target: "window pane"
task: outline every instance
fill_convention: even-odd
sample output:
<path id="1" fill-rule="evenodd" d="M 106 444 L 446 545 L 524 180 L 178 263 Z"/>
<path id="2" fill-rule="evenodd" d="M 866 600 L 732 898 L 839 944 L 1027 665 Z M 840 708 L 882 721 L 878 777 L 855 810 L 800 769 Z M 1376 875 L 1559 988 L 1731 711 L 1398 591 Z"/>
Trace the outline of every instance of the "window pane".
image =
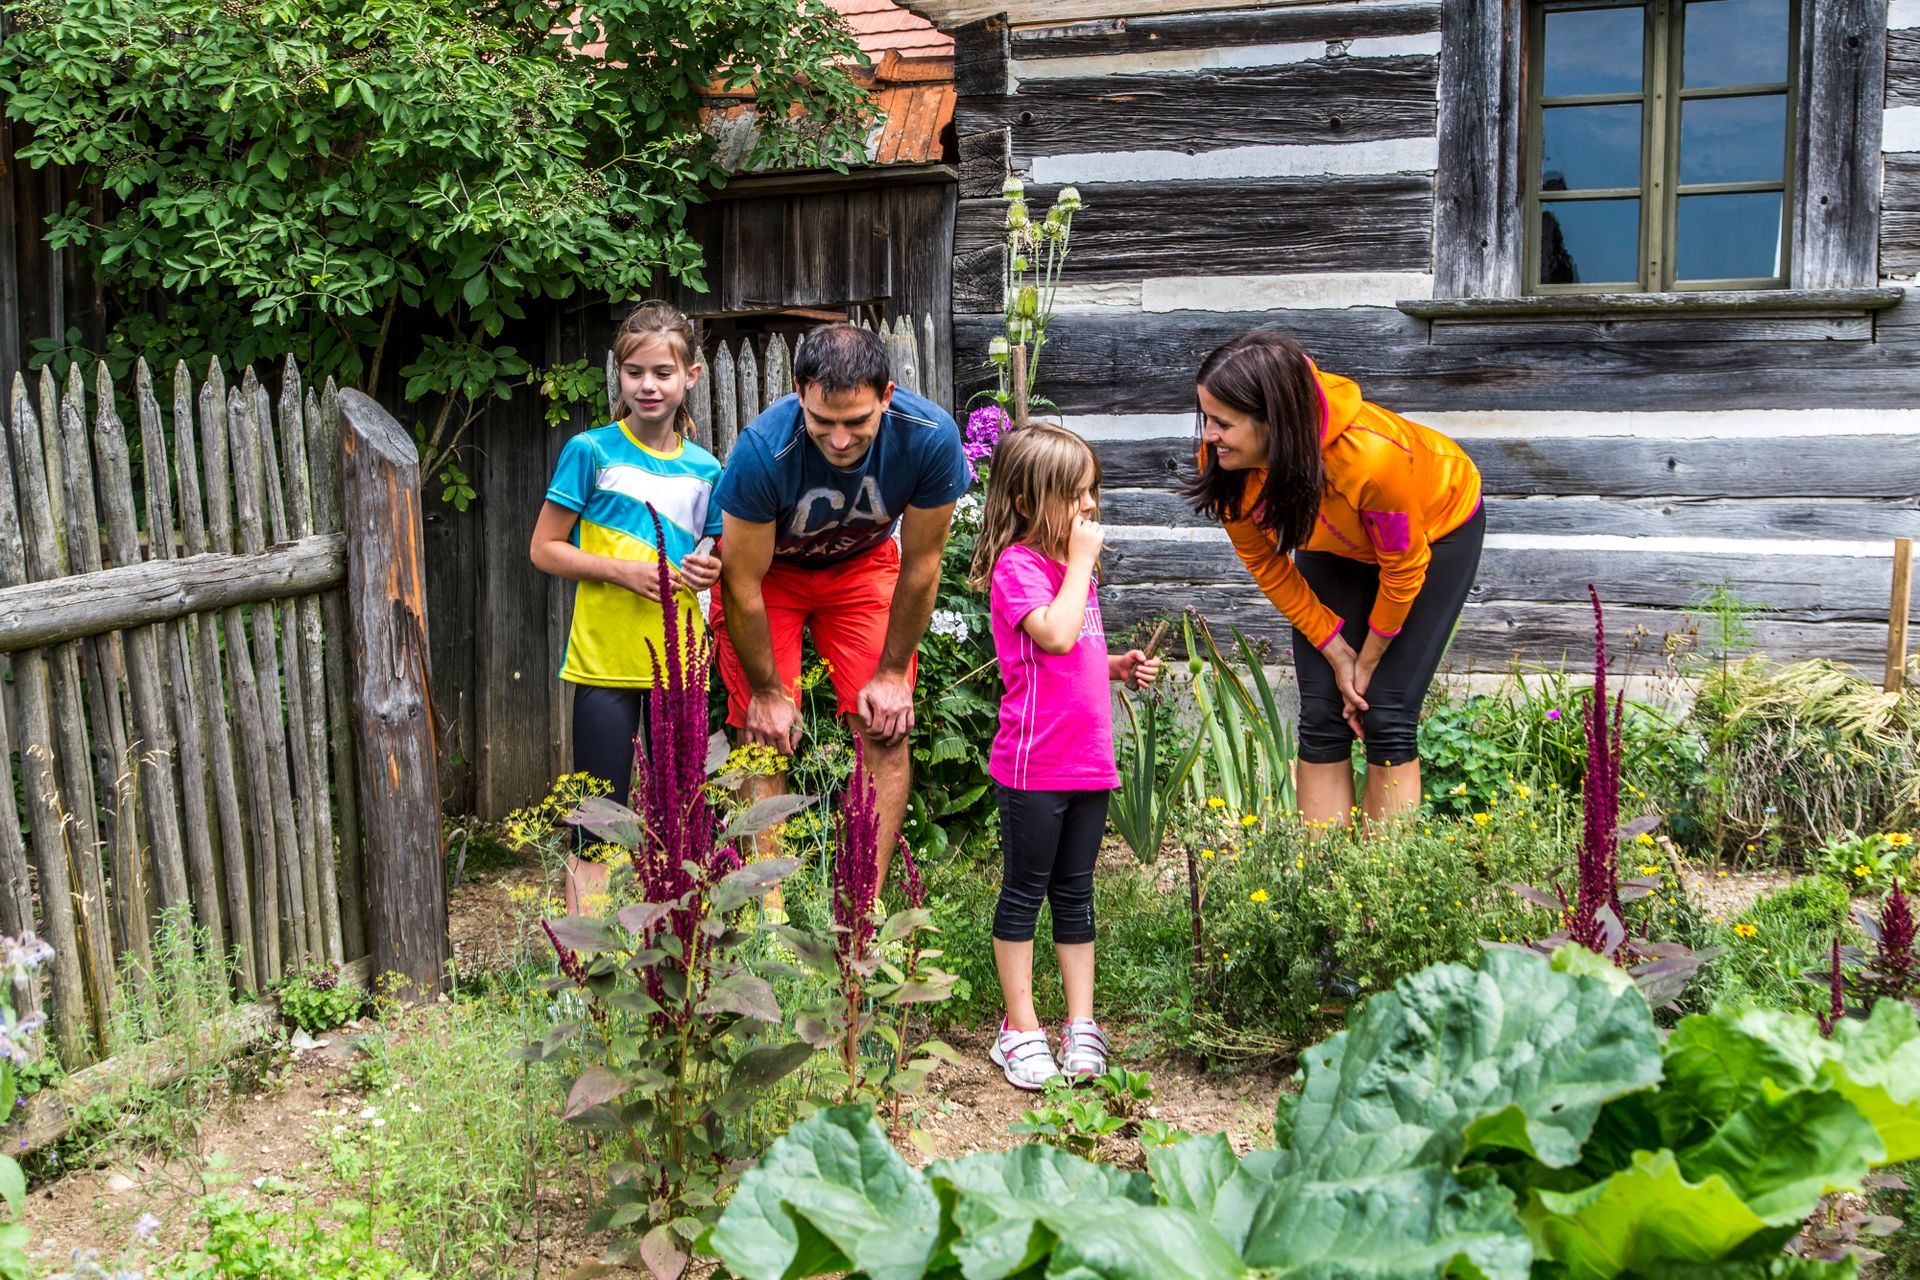
<path id="1" fill-rule="evenodd" d="M 1787 94 L 1777 93 L 1752 98 L 1696 98 L 1680 104 L 1680 184 L 1700 182 L 1778 182 L 1786 164 L 1787 136 Z"/>
<path id="2" fill-rule="evenodd" d="M 1539 245 L 1540 280 L 1542 284 L 1618 283 L 1638 281 L 1639 273 L 1640 200 L 1636 199 L 1606 199 L 1544 202 L 1540 210 Z"/>
<path id="3" fill-rule="evenodd" d="M 1683 87 L 1690 88 L 1784 82 L 1787 78 L 1789 0 L 1689 0 L 1684 14 Z"/>
<path id="4" fill-rule="evenodd" d="M 1543 150 L 1541 168 L 1541 190 L 1552 191 L 1610 188 L 1637 188 L 1640 184 L 1641 109 L 1638 104 L 1544 108 L 1542 112 Z"/>
<path id="5" fill-rule="evenodd" d="M 1678 200 L 1678 234 L 1676 275 L 1680 280 L 1755 279 L 1781 276 L 1782 196 L 1777 192 L 1715 195 L 1682 196 Z"/>
<path id="6" fill-rule="evenodd" d="M 1639 5 L 1625 8 L 1549 11 L 1545 16 L 1543 95 L 1552 96 L 1640 91 L 1643 71 L 1644 10 Z"/>

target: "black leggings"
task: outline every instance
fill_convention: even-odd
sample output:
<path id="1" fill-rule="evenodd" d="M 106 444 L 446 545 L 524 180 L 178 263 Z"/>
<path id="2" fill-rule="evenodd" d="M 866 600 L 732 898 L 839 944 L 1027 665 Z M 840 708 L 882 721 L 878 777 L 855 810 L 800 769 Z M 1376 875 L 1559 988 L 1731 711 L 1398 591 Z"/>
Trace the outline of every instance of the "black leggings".
<path id="1" fill-rule="evenodd" d="M 1003 863 L 1003 878 L 991 935 L 1000 941 L 1025 942 L 1033 940 L 1038 910 L 1043 900 L 1051 900 L 1054 943 L 1070 945 L 1094 941 L 1093 870 L 1105 828 L 1110 791 L 1102 790 L 1044 791 L 1020 790 L 997 785 Z"/>
<path id="2" fill-rule="evenodd" d="M 650 743 L 651 689 L 609 687 L 578 684 L 573 686 L 573 754 L 575 770 L 591 774 L 611 785 L 610 797 L 622 805 L 629 804 L 636 751 L 647 751 Z"/>
<path id="3" fill-rule="evenodd" d="M 1387 649 L 1364 694 L 1369 708 L 1363 715 L 1366 761 L 1379 766 L 1403 764 L 1417 760 L 1417 726 L 1423 702 L 1476 576 L 1486 529 L 1483 506 L 1464 525 L 1431 543 L 1431 559 L 1424 582 L 1403 627 Z M 1354 733 L 1342 715 L 1343 704 L 1329 664 L 1297 628 L 1291 637 L 1301 704 L 1299 758 L 1306 763 L 1341 763 L 1350 759 Z M 1331 553 L 1306 551 L 1295 553 L 1296 566 L 1317 597 L 1345 621 L 1341 632 L 1357 653 L 1363 647 L 1378 588 L 1379 567 Z"/>

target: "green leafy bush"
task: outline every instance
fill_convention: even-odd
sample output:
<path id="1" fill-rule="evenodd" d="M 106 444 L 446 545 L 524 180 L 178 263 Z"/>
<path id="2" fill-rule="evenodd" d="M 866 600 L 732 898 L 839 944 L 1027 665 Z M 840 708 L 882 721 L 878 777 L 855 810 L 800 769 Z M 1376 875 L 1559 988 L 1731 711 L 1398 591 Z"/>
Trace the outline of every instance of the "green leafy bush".
<path id="1" fill-rule="evenodd" d="M 404 1259 L 377 1243 L 367 1207 L 354 1201 L 331 1205 L 331 1221 L 309 1210 L 283 1211 L 263 1205 L 244 1203 L 222 1192 L 203 1199 L 198 1209 L 206 1232 L 204 1243 L 154 1267 L 152 1280 L 427 1280 L 428 1273 L 411 1268 Z"/>
<path id="2" fill-rule="evenodd" d="M 1807 875 L 1761 897 L 1732 920 L 1716 922 L 1715 941 L 1726 949 L 1707 974 L 1720 998 L 1815 1011 L 1827 1007 L 1827 991 L 1801 979 L 1806 970 L 1827 968 L 1830 947 L 1837 936 L 1846 942 L 1854 936 L 1848 885 L 1828 875 Z"/>
<path id="3" fill-rule="evenodd" d="M 341 981 L 338 965 L 327 965 L 309 969 L 286 979 L 275 986 L 274 992 L 282 1017 L 310 1034 L 333 1029 L 357 1016 L 365 1006 L 367 998 L 365 991 Z"/>
<path id="4" fill-rule="evenodd" d="M 909 842 L 928 863 L 990 836 L 996 820 L 993 785 L 987 769 L 988 755 L 997 730 L 1001 682 L 993 651 L 986 597 L 966 585 L 987 484 L 984 474 L 957 504 L 951 534 L 942 555 L 939 606 L 918 650 L 916 719 L 911 738 L 913 778 L 905 831 Z"/>
<path id="5" fill-rule="evenodd" d="M 1664 1042 L 1631 979 L 1591 953 L 1569 946 L 1553 958 L 1495 950 L 1479 969 L 1435 965 L 1370 1002 L 1351 1027 L 1303 1054 L 1301 1093 L 1281 1098 L 1273 1147 L 1238 1158 L 1222 1134 L 1192 1139 L 1149 1153 L 1149 1174 L 1128 1173 L 1037 1144 L 909 1169 L 864 1108 L 834 1108 L 794 1128 L 747 1177 L 707 1243 L 744 1280 L 787 1280 L 853 1270 L 878 1279 L 1039 1275 L 1149 1280 L 1248 1276 L 1253 1270 L 1296 1277 L 1578 1277 L 1845 1277 L 1854 1267 L 1779 1256 L 1824 1193 L 1860 1187 L 1869 1170 L 1920 1152 L 1920 1030 L 1910 1009 L 1883 1001 L 1869 1021 L 1844 1023 L 1828 1041 L 1806 1017 L 1754 1009 L 1688 1017 Z"/>

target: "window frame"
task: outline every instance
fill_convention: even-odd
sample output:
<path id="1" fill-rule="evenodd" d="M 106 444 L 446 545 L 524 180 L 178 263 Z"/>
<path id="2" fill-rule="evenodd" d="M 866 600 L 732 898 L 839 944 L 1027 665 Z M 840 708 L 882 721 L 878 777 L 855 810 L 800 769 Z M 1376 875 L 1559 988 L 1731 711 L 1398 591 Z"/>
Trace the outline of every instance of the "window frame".
<path id="1" fill-rule="evenodd" d="M 1801 0 L 1789 0 L 1785 81 L 1685 89 L 1681 75 L 1687 0 L 1534 0 L 1526 6 L 1526 119 L 1522 136 L 1526 153 L 1523 282 L 1526 295 L 1785 289 L 1792 281 L 1792 230 Z M 1785 98 L 1780 181 L 1681 184 L 1679 171 L 1680 131 L 1687 102 L 1776 94 Z M 1679 200 L 1684 195 L 1773 193 L 1781 193 L 1780 272 L 1771 276 L 1677 278 Z M 1636 187 L 1599 189 L 1543 198 L 1544 112 L 1559 106 L 1623 105 L 1636 102 L 1641 111 L 1640 180 Z M 1643 66 L 1640 92 L 1564 95 L 1550 99 L 1544 92 L 1546 19 L 1550 13 L 1635 8 L 1642 11 Z M 1550 284 L 1540 280 L 1542 206 L 1626 197 L 1640 201 L 1636 280 Z"/>
<path id="2" fill-rule="evenodd" d="M 1442 310 L 1448 301 L 1530 300 L 1529 313 L 1563 299 L 1586 310 L 1613 305 L 1609 300 L 1712 294 L 1725 306 L 1755 310 L 1793 303 L 1792 293 L 1820 293 L 1828 305 L 1849 305 L 1856 296 L 1863 310 L 1887 305 L 1878 286 L 1878 240 L 1887 17 L 1885 0 L 1819 0 L 1799 5 L 1793 78 L 1783 257 L 1787 286 L 1758 290 L 1730 289 L 1722 282 L 1696 282 L 1677 289 L 1570 295 L 1527 293 L 1526 160 L 1524 129 L 1528 90 L 1523 55 L 1532 4 L 1525 0 L 1441 0 L 1441 80 L 1435 201 L 1433 302 L 1406 308 L 1416 314 Z M 1644 305 L 1632 304 L 1627 311 L 1646 315 Z"/>

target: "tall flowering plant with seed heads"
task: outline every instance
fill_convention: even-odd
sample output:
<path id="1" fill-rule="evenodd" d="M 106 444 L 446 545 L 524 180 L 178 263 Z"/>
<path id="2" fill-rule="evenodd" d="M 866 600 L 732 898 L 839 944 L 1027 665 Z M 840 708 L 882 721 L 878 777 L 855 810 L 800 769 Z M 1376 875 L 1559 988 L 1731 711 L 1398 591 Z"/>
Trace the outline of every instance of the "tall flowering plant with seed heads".
<path id="1" fill-rule="evenodd" d="M 1550 892 L 1522 884 L 1508 886 L 1525 899 L 1558 914 L 1563 928 L 1529 947 L 1549 954 L 1571 941 L 1627 970 L 1651 1003 L 1669 1004 L 1719 948 L 1693 950 L 1677 942 L 1650 938 L 1653 912 L 1640 917 L 1636 936 L 1625 904 L 1645 898 L 1662 888 L 1659 874 L 1622 880 L 1619 853 L 1622 844 L 1649 837 L 1661 820 L 1658 814 L 1646 814 L 1624 824 L 1620 820 L 1624 693 L 1609 701 L 1604 613 L 1596 587 L 1588 586 L 1596 631 L 1593 687 L 1585 708 L 1586 768 L 1582 788 L 1583 822 L 1575 861 L 1575 881 L 1571 898 L 1563 885 L 1555 884 Z"/>
<path id="2" fill-rule="evenodd" d="M 561 969 L 550 985 L 581 1011 L 517 1055 L 536 1062 L 576 1053 L 581 1067 L 566 1099 L 566 1119 L 602 1133 L 617 1149 L 605 1198 L 589 1227 L 614 1233 L 606 1262 L 640 1261 L 663 1280 L 683 1274 L 696 1240 L 758 1145 L 742 1121 L 765 1090 L 815 1054 L 813 1044 L 787 1034 L 772 985 L 751 963 L 753 941 L 766 927 L 757 921 L 757 901 L 798 866 L 793 858 L 743 862 L 740 842 L 811 804 L 811 797 L 779 796 L 724 814 L 709 780 L 727 758 L 725 737 L 707 733 L 707 695 L 711 648 L 707 638 L 691 635 L 678 607 L 665 608 L 664 645 L 651 653 L 657 678 L 651 694 L 652 749 L 639 752 L 634 809 L 600 796 L 583 799 L 567 820 L 626 850 L 632 901 L 609 916 L 573 916 L 541 921 Z M 664 558 L 660 566 L 660 599 L 675 600 Z"/>
<path id="3" fill-rule="evenodd" d="M 1076 187 L 1063 187 L 1044 216 L 1037 216 L 1030 207 L 1022 180 L 1009 174 L 1001 192 L 1007 204 L 1004 226 L 1006 237 L 1003 283 L 1003 333 L 989 340 L 989 356 L 997 371 L 997 389 L 989 393 L 1000 407 L 1017 416 L 1012 370 L 1014 350 L 1022 350 L 1030 404 L 1050 404 L 1032 397 L 1032 388 L 1038 385 L 1041 357 L 1053 313 L 1061 273 L 1071 246 L 1073 216 L 1084 206 Z"/>

